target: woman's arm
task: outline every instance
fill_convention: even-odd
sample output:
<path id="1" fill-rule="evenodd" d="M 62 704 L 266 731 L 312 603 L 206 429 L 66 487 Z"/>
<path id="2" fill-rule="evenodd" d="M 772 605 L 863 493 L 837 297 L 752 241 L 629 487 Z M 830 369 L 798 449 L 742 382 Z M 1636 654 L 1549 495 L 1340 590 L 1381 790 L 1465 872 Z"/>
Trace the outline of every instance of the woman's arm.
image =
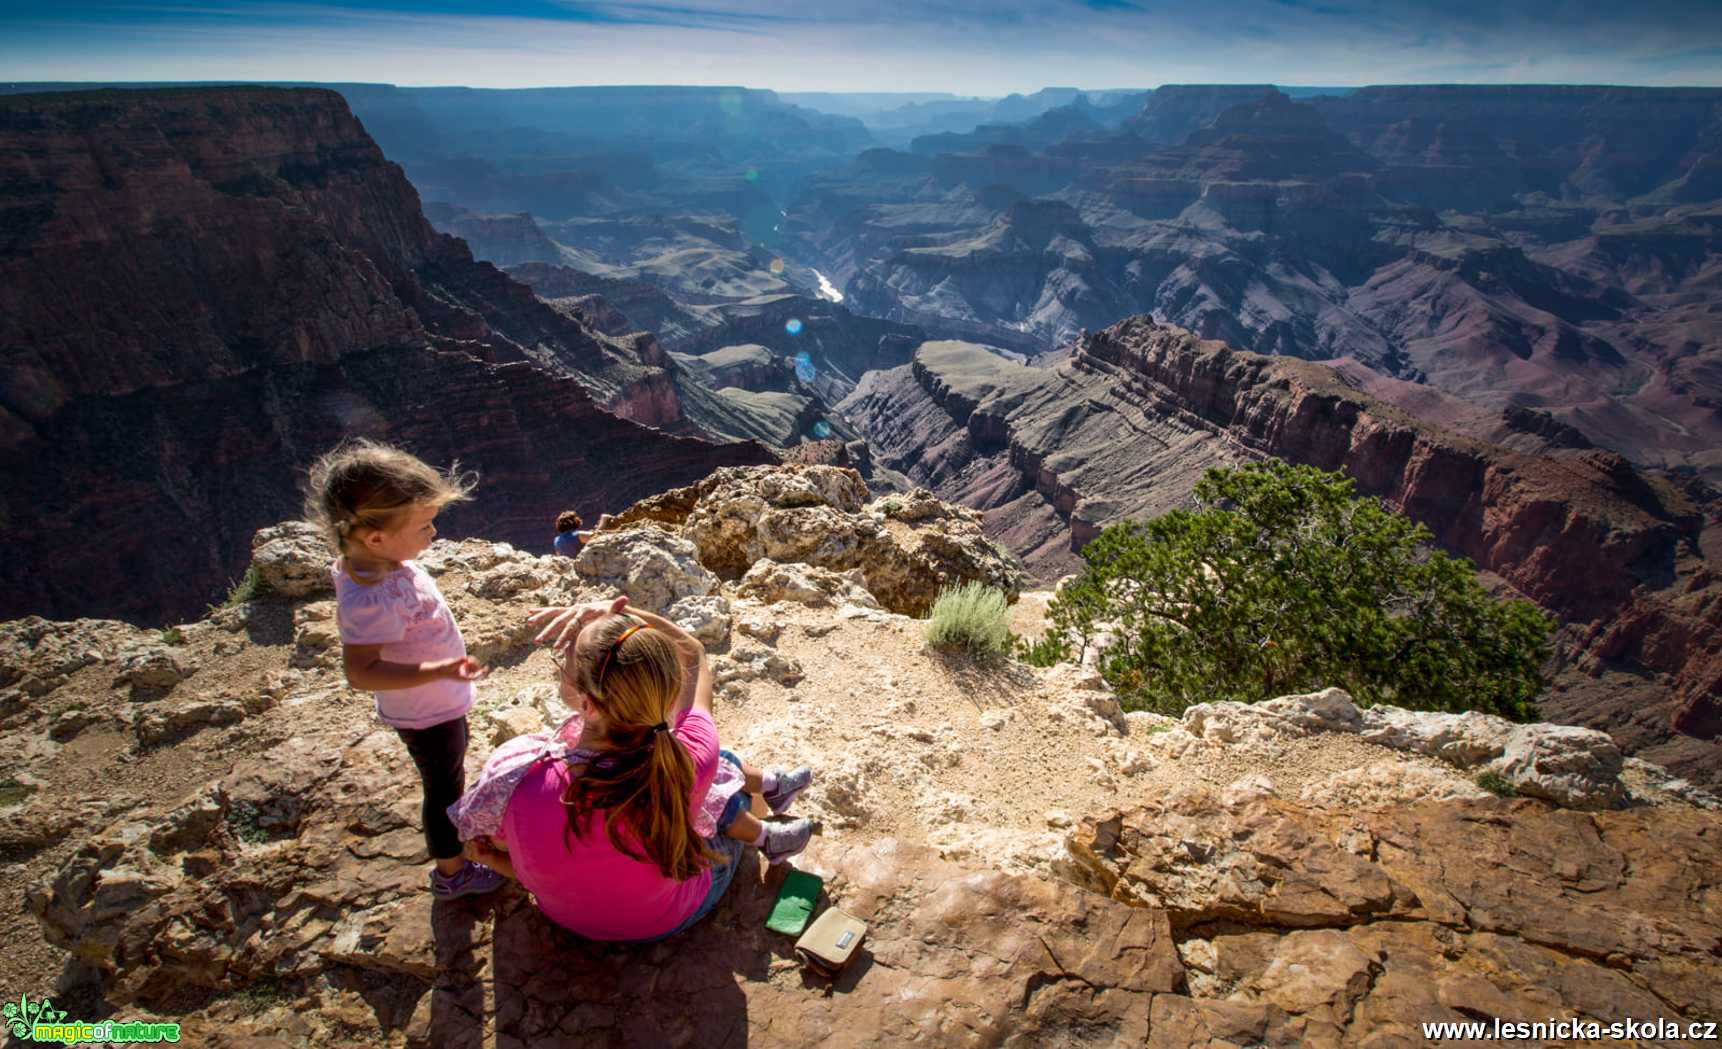
<path id="1" fill-rule="evenodd" d="M 649 626 L 666 634 L 675 646 L 684 672 L 682 689 L 670 716 L 672 722 L 690 707 L 711 713 L 713 684 L 710 666 L 702 643 L 677 625 L 663 617 L 636 609 L 631 612 Z"/>
<path id="2" fill-rule="evenodd" d="M 565 649 L 573 644 L 579 632 L 587 623 L 601 615 L 626 611 L 667 636 L 675 648 L 684 673 L 683 688 L 672 714 L 678 716 L 691 705 L 710 712 L 713 684 L 703 643 L 671 621 L 653 613 L 629 608 L 626 596 L 619 596 L 609 602 L 596 602 L 581 606 L 537 608 L 530 610 L 529 623 L 549 622 L 536 638 L 540 643 L 549 639 L 558 649 Z"/>

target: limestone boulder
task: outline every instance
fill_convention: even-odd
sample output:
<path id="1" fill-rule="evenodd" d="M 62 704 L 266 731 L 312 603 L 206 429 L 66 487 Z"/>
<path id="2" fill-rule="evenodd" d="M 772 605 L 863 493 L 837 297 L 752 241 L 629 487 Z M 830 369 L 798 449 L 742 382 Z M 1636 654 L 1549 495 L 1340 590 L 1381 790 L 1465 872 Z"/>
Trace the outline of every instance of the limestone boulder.
<path id="1" fill-rule="evenodd" d="M 714 684 L 720 687 L 732 684 L 760 680 L 768 680 L 791 688 L 805 678 L 805 671 L 798 661 L 761 644 L 749 641 L 737 643 L 727 654 L 711 658 Z"/>
<path id="2" fill-rule="evenodd" d="M 975 580 L 1002 589 L 1014 600 L 1023 578 L 1013 559 L 982 534 L 980 513 L 946 504 L 924 492 L 913 495 L 895 514 L 864 506 L 867 488 L 855 470 L 824 465 L 785 464 L 771 467 L 739 467 L 720 470 L 698 484 L 636 504 L 599 528 L 599 536 L 639 524 L 672 528 L 696 545 L 700 562 L 726 580 L 740 578 L 762 559 L 803 563 L 838 572 L 860 569 L 867 589 L 885 609 L 907 615 L 924 616 L 944 588 Z"/>
<path id="3" fill-rule="evenodd" d="M 720 582 L 701 562 L 699 549 L 691 540 L 652 525 L 598 533 L 582 550 L 573 565 L 587 586 L 625 593 L 633 604 L 661 614 L 682 598 L 704 596 L 716 592 Z"/>
<path id="4" fill-rule="evenodd" d="M 1542 723 L 1519 725 L 1485 713 L 1421 712 L 1385 705 L 1359 710 L 1344 691 L 1331 688 L 1317 693 L 1284 697 L 1253 704 L 1217 702 L 1194 705 L 1184 712 L 1181 728 L 1193 738 L 1216 743 L 1270 743 L 1326 732 L 1348 733 L 1384 747 L 1437 758 L 1462 770 L 1489 768 L 1520 793 L 1572 808 L 1595 809 L 1619 806 L 1629 796 L 1621 777 L 1624 766 L 1621 750 L 1606 733 L 1591 729 Z M 1380 793 L 1360 781 L 1346 787 Z M 1166 747 L 1176 742 L 1170 739 L 1159 742 Z"/>
<path id="5" fill-rule="evenodd" d="M 707 646 L 721 647 L 728 644 L 732 627 L 732 616 L 729 600 L 720 594 L 683 598 L 671 606 L 664 614 L 669 619 Z"/>
<path id="6" fill-rule="evenodd" d="M 1323 731 L 1357 732 L 1361 724 L 1361 714 L 1344 690 L 1332 688 L 1315 693 L 1282 697 L 1251 704 L 1226 701 L 1198 704 L 1186 709 L 1183 718 L 1185 726 L 1193 735 L 1220 742 L 1296 738 Z"/>
<path id="7" fill-rule="evenodd" d="M 478 730 L 492 747 L 497 747 L 518 736 L 542 731 L 547 727 L 542 713 L 533 707 L 526 705 L 505 705 L 501 706 L 480 708 Z"/>
<path id="8" fill-rule="evenodd" d="M 145 698 L 167 691 L 195 673 L 197 666 L 183 647 L 156 642 L 139 642 L 126 647 L 118 655 L 119 668 L 115 681 L 115 686 L 131 686 L 135 698 Z"/>
<path id="9" fill-rule="evenodd" d="M 1626 796 L 1620 777 L 1623 766 L 1623 755 L 1608 733 L 1576 726 L 1536 724 L 1517 727 L 1508 739 L 1495 770 L 1519 793 L 1576 809 L 1605 809 L 1621 806 Z"/>
<path id="10" fill-rule="evenodd" d="M 262 586 L 272 593 L 291 598 L 300 598 L 333 591 L 333 584 L 329 570 L 335 556 L 329 535 L 308 521 L 289 521 L 259 530 L 252 539 L 252 565 Z"/>
<path id="11" fill-rule="evenodd" d="M 120 621 L 83 619 L 65 622 L 46 620 L 36 615 L 0 623 L 0 688 L 16 688 L 26 696 L 43 696 L 62 686 L 70 676 L 83 668 L 115 660 L 124 649 L 149 635 Z"/>
<path id="12" fill-rule="evenodd" d="M 1378 705 L 1361 712 L 1360 738 L 1398 750 L 1410 751 L 1436 757 L 1464 770 L 1495 760 L 1502 754 L 1516 727 L 1505 719 L 1473 711 L 1461 713 L 1416 712 L 1388 705 Z"/>
<path id="13" fill-rule="evenodd" d="M 146 747 L 158 746 L 175 741 L 205 728 L 225 726 L 241 722 L 248 712 L 242 703 L 232 699 L 211 699 L 197 698 L 186 702 L 171 701 L 151 706 L 138 717 L 136 728 L 139 743 Z"/>
<path id="14" fill-rule="evenodd" d="M 293 615 L 294 629 L 294 651 L 290 661 L 295 668 L 308 669 L 319 667 L 332 668 L 339 664 L 342 648 L 336 616 L 336 607 L 333 599 L 307 603 L 296 608 Z"/>
<path id="15" fill-rule="evenodd" d="M 509 544 L 474 538 L 456 541 L 440 539 L 434 542 L 415 562 L 431 576 L 440 576 L 452 571 L 462 572 L 470 578 L 482 575 L 492 569 L 509 564 L 528 562 L 554 562 L 554 558 L 537 558 Z"/>
<path id="16" fill-rule="evenodd" d="M 783 601 L 815 607 L 834 607 L 846 604 L 875 609 L 881 606 L 865 585 L 862 573 L 858 570 L 838 572 L 802 563 L 785 564 L 769 559 L 762 559 L 754 564 L 736 586 L 736 594 L 768 604 Z"/>

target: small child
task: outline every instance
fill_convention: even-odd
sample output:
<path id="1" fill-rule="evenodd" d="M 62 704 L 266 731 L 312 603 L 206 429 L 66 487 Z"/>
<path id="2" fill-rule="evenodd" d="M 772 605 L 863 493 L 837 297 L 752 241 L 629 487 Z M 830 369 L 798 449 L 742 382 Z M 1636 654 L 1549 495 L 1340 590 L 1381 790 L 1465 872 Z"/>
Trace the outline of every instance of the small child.
<path id="1" fill-rule="evenodd" d="M 429 878 L 432 894 L 445 899 L 492 891 L 507 881 L 499 873 L 463 858 L 463 847 L 445 811 L 464 792 L 467 713 L 474 704 L 474 681 L 486 673 L 481 664 L 467 656 L 463 638 L 449 608 L 431 577 L 413 562 L 437 534 L 433 521 L 442 506 L 469 499 L 475 481 L 452 470 L 444 474 L 404 451 L 363 439 L 344 443 L 322 457 L 310 470 L 306 515 L 326 529 L 339 556 L 331 565 L 346 678 L 352 688 L 374 690 L 378 717 L 397 731 L 418 769 L 423 789 L 421 816 L 428 853 L 436 865 Z"/>

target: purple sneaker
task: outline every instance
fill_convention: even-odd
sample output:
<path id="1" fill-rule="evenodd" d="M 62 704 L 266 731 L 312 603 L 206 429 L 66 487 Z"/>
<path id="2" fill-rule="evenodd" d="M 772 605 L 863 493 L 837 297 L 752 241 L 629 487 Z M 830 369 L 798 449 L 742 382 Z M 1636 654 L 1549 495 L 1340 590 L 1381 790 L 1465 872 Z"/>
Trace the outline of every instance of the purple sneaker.
<path id="1" fill-rule="evenodd" d="M 778 865 L 804 850 L 810 842 L 814 829 L 813 820 L 805 818 L 785 823 L 765 823 L 766 840 L 761 850 L 771 865 Z"/>
<path id="2" fill-rule="evenodd" d="M 813 775 L 812 768 L 804 765 L 788 771 L 776 770 L 776 782 L 774 790 L 762 792 L 762 797 L 774 815 L 780 815 L 787 811 L 796 797 L 810 785 Z"/>
<path id="3" fill-rule="evenodd" d="M 461 870 L 451 876 L 446 876 L 433 869 L 430 874 L 429 882 L 432 894 L 439 899 L 451 899 L 490 892 L 502 887 L 508 879 L 497 871 L 472 861 L 466 861 Z"/>

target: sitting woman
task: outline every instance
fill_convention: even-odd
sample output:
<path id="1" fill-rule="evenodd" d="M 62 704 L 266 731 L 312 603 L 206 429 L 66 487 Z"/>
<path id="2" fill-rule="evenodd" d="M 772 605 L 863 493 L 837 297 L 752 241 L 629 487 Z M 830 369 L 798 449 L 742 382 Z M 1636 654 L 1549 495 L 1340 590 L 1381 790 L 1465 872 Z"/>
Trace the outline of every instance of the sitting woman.
<path id="1" fill-rule="evenodd" d="M 570 558 L 577 557 L 585 543 L 590 540 L 592 532 L 582 530 L 583 521 L 579 514 L 572 510 L 567 510 L 558 515 L 554 525 L 556 533 L 553 544 L 556 553 Z"/>
<path id="2" fill-rule="evenodd" d="M 678 933 L 709 913 L 727 890 L 748 842 L 777 864 L 805 848 L 814 828 L 809 820 L 765 824 L 748 812 L 752 794 L 760 794 L 774 813 L 782 813 L 811 780 L 811 769 L 761 772 L 720 748 L 711 712 L 712 676 L 700 642 L 664 618 L 645 612 L 625 613 L 625 597 L 609 604 L 535 610 L 532 623 L 548 623 L 538 640 L 552 639 L 567 657 L 556 661 L 561 698 L 577 713 L 558 732 L 514 739 L 493 753 L 477 786 L 449 810 L 473 858 L 523 883 L 548 917 L 574 932 L 601 940 L 655 940 Z"/>

